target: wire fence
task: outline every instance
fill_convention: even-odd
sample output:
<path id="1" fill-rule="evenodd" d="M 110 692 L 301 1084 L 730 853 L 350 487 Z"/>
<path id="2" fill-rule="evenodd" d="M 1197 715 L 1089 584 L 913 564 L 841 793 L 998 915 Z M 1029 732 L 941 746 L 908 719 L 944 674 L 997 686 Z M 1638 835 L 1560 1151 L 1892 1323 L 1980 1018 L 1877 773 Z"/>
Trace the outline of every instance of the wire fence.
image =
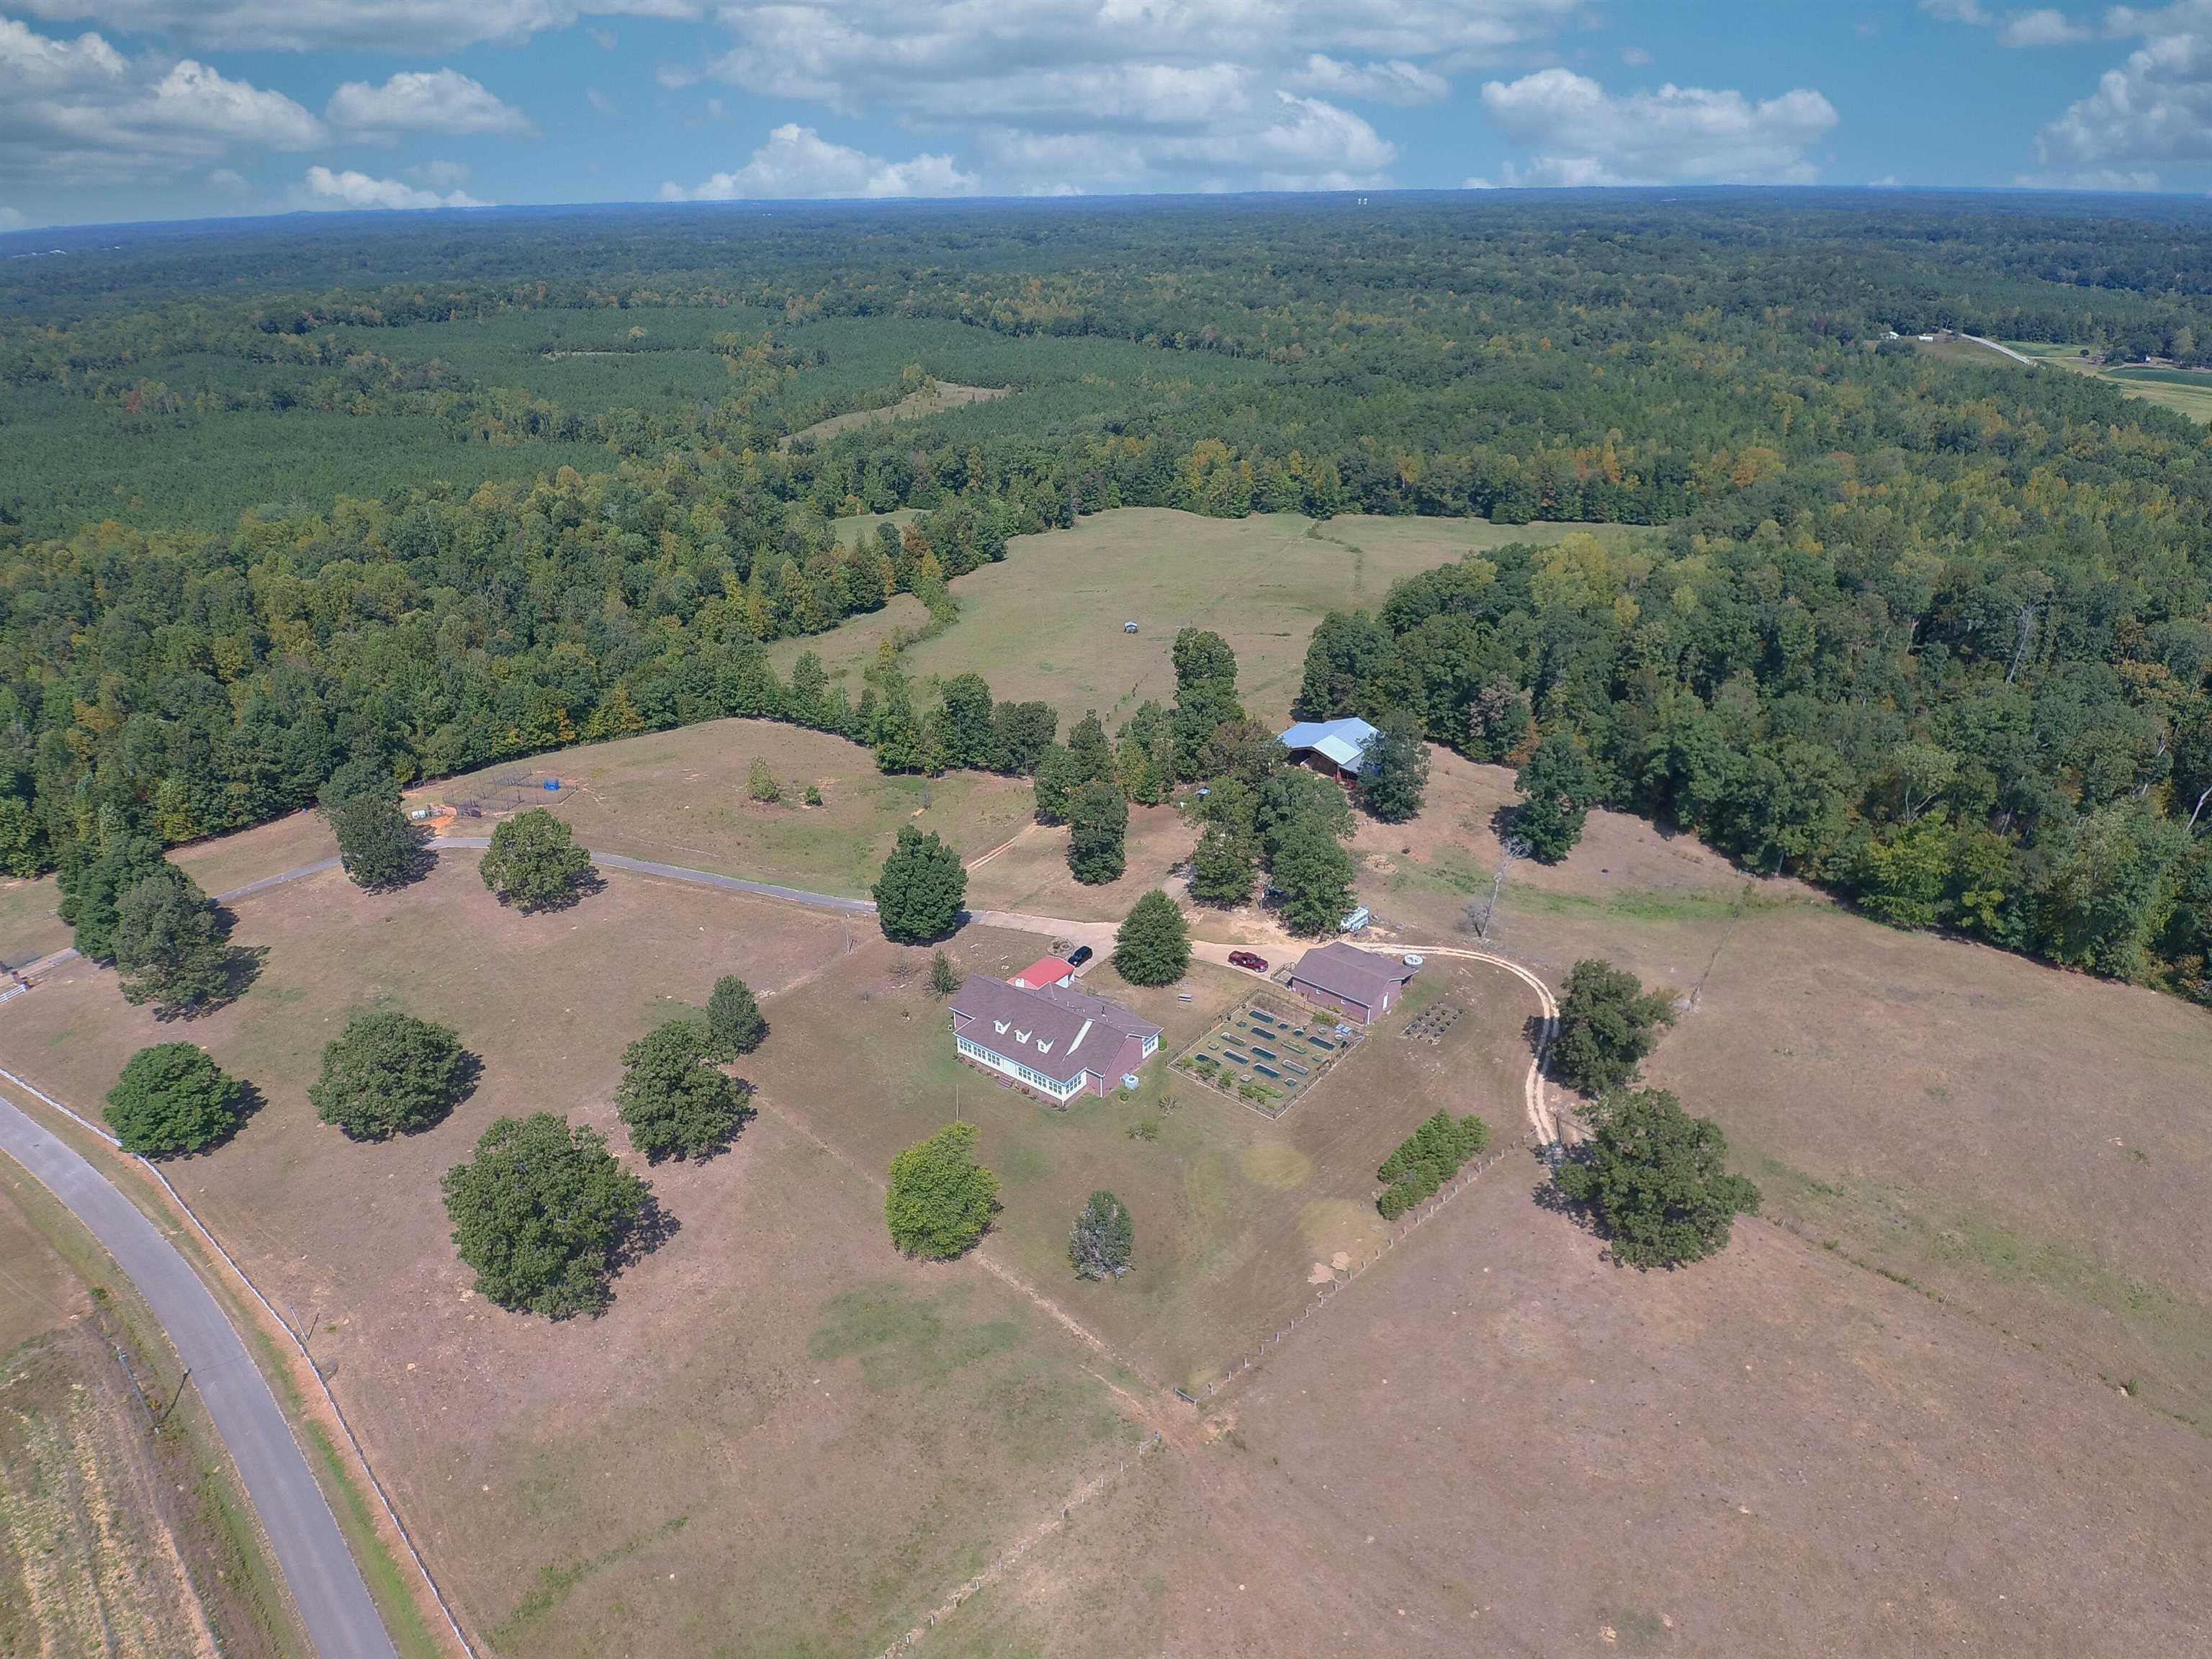
<path id="1" fill-rule="evenodd" d="M 958 1611 L 963 1603 L 1012 1568 L 1032 1548 L 1068 1526 L 1077 1508 L 1103 1494 L 1134 1464 L 1165 1443 L 1157 1431 L 1142 1443 L 1134 1455 L 1086 1483 L 1064 1500 L 1058 1514 L 1033 1529 L 925 1615 L 924 1622 L 906 1631 L 885 1649 L 878 1659 L 896 1659 L 923 1639 L 928 1631 Z"/>
<path id="2" fill-rule="evenodd" d="M 125 1154 L 153 1176 L 200 1237 L 272 1319 L 287 1333 L 314 1379 L 325 1402 L 390 1522 L 462 1650 L 472 1659 L 477 1656 L 370 1463 L 358 1437 L 298 1333 L 200 1219 L 157 1164 L 143 1158 Z M 24 1091 L 120 1152 L 118 1138 L 14 1073 L 0 1067 L 0 1078 Z"/>
<path id="3" fill-rule="evenodd" d="M 1177 1390 L 1195 1408 L 1246 1373 L 1315 1314 L 1336 1299 L 1353 1281 L 1382 1261 L 1417 1228 L 1434 1216 L 1498 1163 L 1512 1153 L 1533 1149 L 1534 1137 L 1525 1136 L 1471 1165 L 1396 1223 L 1389 1237 L 1363 1260 L 1343 1270 L 1285 1323 L 1267 1335 L 1196 1395 Z"/>

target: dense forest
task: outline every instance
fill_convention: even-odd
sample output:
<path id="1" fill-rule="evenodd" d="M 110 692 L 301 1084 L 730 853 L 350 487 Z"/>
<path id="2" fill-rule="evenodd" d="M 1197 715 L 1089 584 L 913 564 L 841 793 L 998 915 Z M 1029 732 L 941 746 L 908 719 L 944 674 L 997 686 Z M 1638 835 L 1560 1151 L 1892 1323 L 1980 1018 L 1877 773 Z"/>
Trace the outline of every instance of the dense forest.
<path id="1" fill-rule="evenodd" d="M 2129 217 L 2064 200 L 1694 193 L 1248 203 L 536 213 L 164 234 L 0 266 L 0 861 L 26 873 L 70 860 L 105 821 L 179 842 L 306 804 L 348 757 L 374 752 L 403 779 L 726 712 L 779 712 L 761 645 L 914 593 L 942 617 L 945 581 L 1002 555 L 1006 539 L 1120 505 L 1613 521 L 1662 527 L 1645 551 L 1514 547 L 1403 583 L 1375 616 L 1331 617 L 1316 635 L 1302 702 L 1310 713 L 1410 711 L 1436 741 L 1507 761 L 1555 734 L 1589 757 L 1595 796 L 1690 827 L 1747 864 L 1829 881 L 1897 925 L 1951 927 L 2058 960 L 2207 996 L 2212 901 L 2212 464 L 2201 428 L 2081 375 L 1937 359 L 1886 337 L 1942 329 L 2196 362 L 2212 335 L 2212 217 L 2181 207 Z M 921 422 L 808 433 L 825 416 L 886 405 L 930 379 L 1010 390 Z M 837 520 L 902 508 L 915 521 L 841 541 Z M 825 716 L 810 684 L 810 716 L 872 739 L 857 708 Z"/>

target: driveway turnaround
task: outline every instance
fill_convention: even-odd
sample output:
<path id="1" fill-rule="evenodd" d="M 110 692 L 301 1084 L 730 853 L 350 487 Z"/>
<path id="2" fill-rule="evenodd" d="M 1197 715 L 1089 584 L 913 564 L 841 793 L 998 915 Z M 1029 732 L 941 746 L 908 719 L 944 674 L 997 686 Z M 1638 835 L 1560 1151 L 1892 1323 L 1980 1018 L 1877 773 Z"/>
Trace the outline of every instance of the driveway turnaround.
<path id="1" fill-rule="evenodd" d="M 0 1146 L 61 1200 L 113 1258 L 161 1323 L 234 1461 L 319 1659 L 396 1659 L 396 1654 L 358 1568 L 280 1408 L 241 1339 L 198 1274 L 147 1217 L 83 1158 L 6 1101 L 0 1099 Z"/>

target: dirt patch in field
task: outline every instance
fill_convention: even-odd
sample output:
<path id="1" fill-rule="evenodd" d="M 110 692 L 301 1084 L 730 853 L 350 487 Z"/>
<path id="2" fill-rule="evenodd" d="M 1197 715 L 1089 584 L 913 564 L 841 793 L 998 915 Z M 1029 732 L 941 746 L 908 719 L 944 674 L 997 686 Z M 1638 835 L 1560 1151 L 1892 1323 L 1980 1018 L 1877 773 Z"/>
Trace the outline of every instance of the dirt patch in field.
<path id="1" fill-rule="evenodd" d="M 813 423 L 781 441 L 778 448 L 787 450 L 800 441 L 825 441 L 848 430 L 903 420 L 921 418 L 951 410 L 1010 395 L 1011 388 L 965 386 L 945 382 L 933 382 L 928 387 L 908 394 L 894 404 L 846 413 Z"/>
<path id="2" fill-rule="evenodd" d="M 1644 1275 L 1603 1267 L 1589 1237 L 1528 1203 L 1533 1170 L 1509 1159 L 1230 1395 L 1226 1429 L 1200 1452 L 1158 1461 L 931 1640 L 952 1655 L 1003 1653 L 1659 1654 L 2112 1656 L 2192 1650 L 2203 1638 L 2194 1587 L 2212 1567 L 2212 1532 L 2195 1494 L 2212 1469 L 2205 1441 L 1903 1290 L 1754 1222 L 1723 1257 L 1684 1273 Z"/>

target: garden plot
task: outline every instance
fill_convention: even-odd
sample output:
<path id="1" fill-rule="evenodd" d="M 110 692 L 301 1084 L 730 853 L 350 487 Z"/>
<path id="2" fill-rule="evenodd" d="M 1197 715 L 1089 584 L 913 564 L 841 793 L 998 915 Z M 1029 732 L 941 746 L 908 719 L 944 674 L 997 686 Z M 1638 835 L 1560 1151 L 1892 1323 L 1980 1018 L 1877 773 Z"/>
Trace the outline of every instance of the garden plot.
<path id="1" fill-rule="evenodd" d="M 1183 1074 L 1273 1119 L 1282 1116 L 1360 1041 L 1361 1033 L 1320 1012 L 1267 996 L 1254 996 L 1224 1017 L 1172 1063 Z"/>

